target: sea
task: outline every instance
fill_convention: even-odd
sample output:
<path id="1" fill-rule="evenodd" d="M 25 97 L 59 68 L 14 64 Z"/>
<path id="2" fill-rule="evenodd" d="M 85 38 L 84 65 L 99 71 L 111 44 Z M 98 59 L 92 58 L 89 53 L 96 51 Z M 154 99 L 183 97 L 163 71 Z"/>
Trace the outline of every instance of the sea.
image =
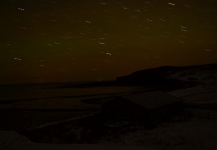
<path id="1" fill-rule="evenodd" d="M 45 84 L 25 84 L 5 85 L 1 85 L 0 88 L 0 102 L 6 101 L 21 100 L 27 100 L 38 99 L 51 98 L 51 102 L 53 97 L 54 98 L 79 98 L 77 97 L 84 98 L 88 98 L 100 96 L 109 96 L 127 94 L 140 92 L 144 92 L 148 90 L 150 90 L 150 88 L 142 86 L 97 86 L 87 86 L 89 87 L 82 86 L 78 86 L 77 87 L 78 83 L 72 84 L 74 83 L 49 83 Z"/>

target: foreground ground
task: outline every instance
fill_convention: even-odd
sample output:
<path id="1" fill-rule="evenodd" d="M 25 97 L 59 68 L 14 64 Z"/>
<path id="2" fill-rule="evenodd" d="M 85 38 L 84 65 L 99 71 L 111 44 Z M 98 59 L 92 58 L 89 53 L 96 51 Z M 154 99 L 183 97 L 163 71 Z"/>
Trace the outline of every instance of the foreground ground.
<path id="1" fill-rule="evenodd" d="M 85 101 L 81 101 L 81 98 L 73 98 L 74 102 L 70 97 L 65 98 L 64 97 L 60 104 L 60 98 L 39 99 L 24 100 L 9 103 L 5 102 L 1 102 L 0 121 L 0 129 L 6 131 L 15 131 L 26 136 L 34 142 L 47 143 L 53 144 L 58 143 L 64 144 L 68 143 L 73 144 L 91 144 L 104 145 L 140 146 L 153 149 L 174 149 L 180 150 L 184 149 L 189 150 L 193 149 L 202 150 L 215 150 L 217 147 L 217 113 L 215 107 L 217 103 L 217 88 L 214 86 L 197 86 L 197 87 L 174 91 L 168 93 L 183 98 L 188 107 L 187 111 L 190 111 L 192 115 L 187 119 L 174 118 L 168 122 L 160 123 L 153 130 L 148 130 L 140 126 L 134 126 L 125 131 L 118 131 L 114 133 L 105 134 L 99 138 L 90 137 L 94 140 L 88 140 L 84 141 L 73 138 L 80 135 L 78 134 L 84 130 L 80 127 L 74 125 L 74 121 L 80 117 L 84 117 L 91 116 L 99 110 L 99 105 L 90 104 Z M 43 109 L 49 106 L 51 99 L 53 100 L 53 106 L 58 106 L 63 109 L 53 109 L 54 107 L 47 109 Z M 33 109 L 27 109 L 30 105 Z M 37 105 L 43 108 L 37 109 Z M 67 96 L 71 96 L 69 93 Z"/>

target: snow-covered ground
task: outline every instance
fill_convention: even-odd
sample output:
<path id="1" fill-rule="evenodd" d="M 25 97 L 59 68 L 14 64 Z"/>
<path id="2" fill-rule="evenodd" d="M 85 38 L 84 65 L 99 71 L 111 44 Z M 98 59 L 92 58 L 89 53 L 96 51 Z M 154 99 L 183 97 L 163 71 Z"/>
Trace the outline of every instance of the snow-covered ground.
<path id="1" fill-rule="evenodd" d="M 119 133 L 113 136 L 106 136 L 102 137 L 97 145 L 79 144 L 64 145 L 50 144 L 43 144 L 31 142 L 28 138 L 19 135 L 13 132 L 1 131 L 0 134 L 0 149 L 7 150 L 21 150 L 52 149 L 54 150 L 59 149 L 63 150 L 76 149 L 124 149 L 128 150 L 133 149 L 142 149 L 146 150 L 153 149 L 176 150 L 190 150 L 194 149 L 199 150 L 216 150 L 217 146 L 217 128 L 216 130 L 217 122 L 217 118 L 198 118 L 194 117 L 184 121 L 175 121 L 162 123 L 156 128 L 152 130 L 147 130 L 143 128 L 139 127 L 135 131 L 131 132 Z M 104 89 L 97 88 L 93 89 L 81 89 L 80 94 L 78 91 L 74 93 L 73 89 L 59 89 L 35 87 L 27 89 L 25 88 L 3 89 L 6 91 L 1 96 L 1 100 L 13 100 L 19 96 L 18 99 L 41 98 L 36 101 L 23 101 L 19 103 L 14 103 L 14 107 L 21 108 L 32 106 L 32 108 L 40 108 L 36 106 L 40 106 L 49 107 L 51 100 L 54 107 L 59 106 L 62 108 L 66 108 L 66 106 L 61 106 L 63 101 L 70 108 L 75 108 L 74 105 L 90 108 L 91 105 L 80 103 L 80 98 L 73 98 L 73 104 L 71 98 L 61 98 L 61 102 L 57 99 L 55 100 L 55 97 L 70 96 L 77 94 L 77 96 L 81 95 L 85 92 L 91 94 L 99 92 L 105 96 L 110 94 L 117 89 L 111 89 L 111 91 L 106 94 Z M 205 83 L 194 87 L 168 92 L 169 94 L 183 98 L 186 103 L 191 104 L 217 104 L 217 86 L 214 84 L 209 84 Z M 41 127 L 49 125 L 49 121 L 48 124 L 37 124 L 37 127 Z M 132 89 L 124 89 L 123 92 L 132 92 Z M 8 106 L 13 106 L 13 104 L 9 102 Z M 58 123 L 58 119 L 57 122 L 51 122 L 54 123 Z M 54 98 L 48 98 L 53 96 Z M 3 105 L 7 107 L 7 104 Z"/>
<path id="2" fill-rule="evenodd" d="M 122 146 L 102 145 L 84 144 L 44 144 L 31 142 L 28 138 L 17 133 L 12 131 L 0 131 L 0 149 L 3 150 L 103 150 L 127 150 L 155 150 L 150 148 L 135 146 Z"/>
<path id="3" fill-rule="evenodd" d="M 205 101 L 203 102 L 208 101 L 206 102 L 213 101 L 217 101 L 217 86 L 201 85 L 193 87 L 185 89 L 184 89 L 168 92 L 170 94 L 178 97 L 182 97 L 185 101 L 189 102 L 198 101 Z"/>
<path id="4" fill-rule="evenodd" d="M 116 143 L 114 144 L 123 145 L 135 145 L 148 147 L 160 149 L 173 150 L 216 150 L 217 146 L 217 131 L 216 127 L 217 125 L 217 121 L 215 120 L 210 120 L 192 119 L 192 120 L 184 122 L 164 123 L 160 125 L 160 126 L 153 130 L 149 130 L 141 129 L 137 130 L 137 131 L 122 135 L 119 137 L 115 139 L 106 140 L 106 141 L 102 139 L 101 143 L 110 145 Z"/>
<path id="5" fill-rule="evenodd" d="M 175 79 L 183 81 L 195 81 L 205 85 L 217 85 L 217 64 L 207 64 L 207 65 L 189 66 L 183 67 L 179 67 L 172 70 L 167 71 L 170 72 L 167 77 L 173 79 Z"/>

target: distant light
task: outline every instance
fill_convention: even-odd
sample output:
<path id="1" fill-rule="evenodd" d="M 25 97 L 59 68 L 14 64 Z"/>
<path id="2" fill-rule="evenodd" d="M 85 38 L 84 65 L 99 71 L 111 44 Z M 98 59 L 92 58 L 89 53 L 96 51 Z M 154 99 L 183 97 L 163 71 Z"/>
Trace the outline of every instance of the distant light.
<path id="1" fill-rule="evenodd" d="M 184 29 L 180 29 L 182 30 L 181 31 L 186 32 L 188 31 Z"/>
<path id="2" fill-rule="evenodd" d="M 185 5 L 186 8 L 191 8 L 191 6 L 189 5 Z"/>
<path id="3" fill-rule="evenodd" d="M 205 47 L 205 51 L 209 52 L 213 50 L 207 49 Z"/>
<path id="4" fill-rule="evenodd" d="M 186 42 L 182 41 L 179 41 L 179 42 L 184 44 Z"/>
<path id="5" fill-rule="evenodd" d="M 102 5 L 107 5 L 107 3 L 101 2 L 103 3 L 99 3 Z"/>
<path id="6" fill-rule="evenodd" d="M 149 19 L 145 19 L 149 22 L 154 21 L 150 19 Z"/>
<path id="7" fill-rule="evenodd" d="M 49 46 L 54 46 L 51 44 L 46 44 Z"/>
<path id="8" fill-rule="evenodd" d="M 168 3 L 168 5 L 175 6 L 175 3 Z"/>
<path id="9" fill-rule="evenodd" d="M 159 20 L 165 22 L 167 20 L 161 19 Z"/>
<path id="10" fill-rule="evenodd" d="M 104 45 L 107 43 L 98 42 L 100 43 L 98 44 Z"/>
<path id="11" fill-rule="evenodd" d="M 40 67 L 46 67 L 44 65 L 40 65 Z"/>
<path id="12" fill-rule="evenodd" d="M 16 58 L 15 56 L 14 60 L 22 61 L 21 60 L 23 59 L 19 58 Z"/>
<path id="13" fill-rule="evenodd" d="M 134 10 L 137 12 L 141 12 L 141 10 Z"/>
<path id="14" fill-rule="evenodd" d="M 181 26 L 180 25 L 181 31 L 187 32 L 187 29 L 186 31 L 187 27 L 185 26 Z"/>
<path id="15" fill-rule="evenodd" d="M 89 21 L 87 21 L 85 22 L 90 24 L 92 22 Z"/>
<path id="16" fill-rule="evenodd" d="M 123 6 L 124 11 L 125 10 L 129 10 L 129 8 Z"/>
<path id="17" fill-rule="evenodd" d="M 113 55 L 110 53 L 104 53 L 107 55 Z"/>
<path id="18" fill-rule="evenodd" d="M 23 8 L 18 8 L 18 10 L 25 11 L 25 9 Z"/>
<path id="19" fill-rule="evenodd" d="M 28 28 L 22 27 L 20 27 L 21 29 L 26 30 Z"/>
<path id="20" fill-rule="evenodd" d="M 181 28 L 186 29 L 188 27 L 182 26 L 180 26 Z"/>

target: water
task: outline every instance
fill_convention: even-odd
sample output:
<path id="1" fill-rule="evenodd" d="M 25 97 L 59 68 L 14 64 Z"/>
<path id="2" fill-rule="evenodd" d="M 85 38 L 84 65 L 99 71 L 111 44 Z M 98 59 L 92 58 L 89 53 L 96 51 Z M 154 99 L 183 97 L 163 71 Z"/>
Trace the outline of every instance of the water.
<path id="1" fill-rule="evenodd" d="M 68 97 L 75 98 L 84 98 L 102 96 L 107 96 L 117 94 L 131 93 L 136 92 L 143 91 L 147 90 L 147 88 L 134 86 L 114 86 L 98 87 L 78 88 L 74 87 L 70 88 L 57 88 L 60 86 L 65 85 L 61 83 L 60 84 L 56 83 L 57 84 L 45 84 L 19 85 L 15 85 L 1 86 L 0 91 L 0 101 L 15 100 L 41 99 L 48 98 L 64 98 Z"/>

